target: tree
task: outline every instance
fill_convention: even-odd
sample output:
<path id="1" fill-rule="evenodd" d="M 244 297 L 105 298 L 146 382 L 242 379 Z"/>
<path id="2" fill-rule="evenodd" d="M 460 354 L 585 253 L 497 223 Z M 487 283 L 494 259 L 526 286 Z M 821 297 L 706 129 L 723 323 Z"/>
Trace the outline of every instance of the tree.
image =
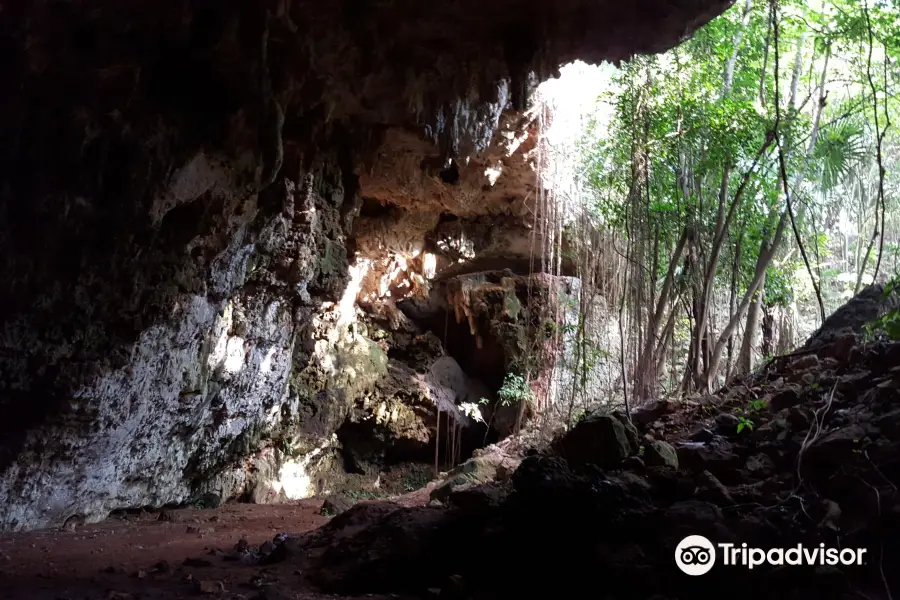
<path id="1" fill-rule="evenodd" d="M 601 101 L 615 108 L 602 139 L 587 139 L 585 157 L 590 205 L 578 208 L 582 240 L 592 240 L 591 230 L 615 237 L 628 268 L 620 272 L 619 304 L 629 325 L 622 341 L 623 388 L 637 404 L 658 395 L 668 363 L 682 370 L 678 392 L 709 391 L 726 377 L 749 371 L 759 359 L 760 341 L 771 352 L 778 323 L 788 323 L 790 313 L 801 321 L 788 328 L 799 333 L 815 328 L 847 295 L 849 274 L 857 287 L 867 278 L 885 277 L 882 265 L 900 244 L 897 220 L 888 208 L 896 203 L 898 178 L 888 159 L 900 153 L 890 126 L 896 119 L 897 105 L 892 92 L 900 76 L 896 59 L 900 53 L 900 34 L 893 25 L 900 17 L 898 2 L 872 4 L 830 0 L 815 9 L 800 0 L 773 1 L 745 0 L 702 29 L 691 40 L 664 55 L 637 58 L 617 71 L 618 91 Z M 591 243 L 581 243 L 578 252 L 592 252 Z M 784 317 L 775 321 L 772 311 L 781 311 Z M 856 236 L 843 233 L 852 224 Z"/>

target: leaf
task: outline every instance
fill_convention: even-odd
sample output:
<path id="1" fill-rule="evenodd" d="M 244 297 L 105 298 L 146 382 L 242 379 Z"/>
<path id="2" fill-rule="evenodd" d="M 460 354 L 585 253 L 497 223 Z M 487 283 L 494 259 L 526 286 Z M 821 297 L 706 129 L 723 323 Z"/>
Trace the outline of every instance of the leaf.
<path id="1" fill-rule="evenodd" d="M 464 415 L 480 423 L 484 423 L 484 421 L 479 405 L 475 403 L 462 403 L 458 406 L 458 410 Z"/>
<path id="2" fill-rule="evenodd" d="M 828 128 L 821 132 L 816 144 L 813 155 L 814 162 L 820 165 L 822 187 L 826 190 L 833 189 L 842 183 L 849 175 L 853 167 L 864 160 L 869 152 L 863 130 L 858 124 L 848 121 L 843 121 Z"/>
<path id="3" fill-rule="evenodd" d="M 895 318 L 885 324 L 885 331 L 889 338 L 893 341 L 900 341 L 900 319 L 896 315 Z"/>

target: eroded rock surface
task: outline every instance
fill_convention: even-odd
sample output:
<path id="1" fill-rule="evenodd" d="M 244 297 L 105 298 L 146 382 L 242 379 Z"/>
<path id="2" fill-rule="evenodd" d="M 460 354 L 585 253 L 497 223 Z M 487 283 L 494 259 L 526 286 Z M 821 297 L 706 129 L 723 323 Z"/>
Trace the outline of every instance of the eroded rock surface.
<path id="1" fill-rule="evenodd" d="M 576 595 L 596 583 L 596 573 L 603 573 L 604 594 L 611 598 L 691 598 L 720 587 L 736 598 L 755 598 L 761 594 L 784 598 L 847 598 L 862 590 L 873 597 L 885 597 L 900 584 L 897 573 L 880 567 L 900 559 L 900 499 L 895 486 L 900 477 L 900 432 L 897 404 L 900 398 L 899 342 L 854 343 L 853 359 L 833 359 L 835 340 L 818 347 L 815 361 L 803 354 L 775 364 L 700 402 L 689 401 L 657 411 L 653 426 L 639 425 L 641 445 L 635 457 L 624 429 L 616 415 L 592 415 L 550 448 L 574 447 L 578 431 L 593 431 L 600 442 L 576 446 L 581 452 L 570 461 L 549 450 L 524 458 L 507 484 L 492 482 L 460 490 L 466 497 L 441 509 L 358 506 L 319 531 L 296 540 L 293 561 L 308 570 L 309 580 L 326 590 L 344 593 L 422 593 L 426 588 L 464 597 L 515 598 L 538 594 Z M 715 567 L 702 577 L 686 577 L 674 564 L 675 547 L 686 535 L 702 535 L 715 542 L 762 548 L 824 547 L 865 550 L 863 564 L 739 568 L 722 566 L 721 553 Z M 797 406 L 775 408 L 769 402 L 791 379 L 804 374 L 814 378 Z M 497 576 L 521 568 L 526 556 L 539 564 L 525 577 Z M 380 539 L 396 540 L 397 547 L 374 543 Z M 856 382 L 852 389 L 840 387 L 844 379 Z"/>
<path id="2" fill-rule="evenodd" d="M 207 491 L 224 497 L 256 492 L 255 472 L 283 470 L 282 458 L 263 453 L 290 437 L 305 453 L 319 452 L 369 384 L 331 382 L 319 342 L 331 339 L 320 323 L 339 311 L 348 281 L 354 219 L 363 207 L 363 195 L 413 213 L 413 221 L 431 223 L 434 211 L 465 215 L 512 213 L 510 197 L 521 195 L 527 158 L 501 156 L 527 127 L 522 118 L 531 86 L 567 60 L 625 59 L 634 52 L 664 50 L 726 8 L 728 0 L 589 2 L 424 3 L 399 0 L 382 3 L 300 1 L 237 2 L 106 0 L 99 2 L 12 3 L 0 12 L 1 77 L 9 91 L 0 102 L 0 274 L 5 286 L 0 308 L 0 529 L 60 525 L 75 514 L 96 521 L 113 508 L 183 502 Z M 306 454 L 288 469 L 298 489 L 314 487 Z M 511 184 L 487 185 L 498 159 Z M 310 365 L 323 376 L 297 383 Z M 285 486 L 259 491 L 260 497 L 281 494 Z"/>

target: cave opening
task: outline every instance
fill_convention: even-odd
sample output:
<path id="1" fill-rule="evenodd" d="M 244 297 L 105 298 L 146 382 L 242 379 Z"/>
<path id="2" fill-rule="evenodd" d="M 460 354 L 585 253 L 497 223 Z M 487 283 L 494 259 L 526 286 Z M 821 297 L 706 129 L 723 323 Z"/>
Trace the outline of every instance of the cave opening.
<path id="1" fill-rule="evenodd" d="M 642 0 L 638 8 L 606 1 L 412 3 L 399 1 L 218 3 L 190 0 L 172 3 L 7 3 L 0 17 L 10 90 L 1 112 L 0 243 L 7 293 L 0 320 L 0 584 L 9 600 L 38 600 L 72 596 L 118 598 L 375 596 L 501 598 L 572 595 L 603 571 L 608 594 L 679 598 L 701 590 L 685 568 L 692 538 L 739 541 L 753 552 L 795 542 L 805 556 L 856 550 L 859 565 L 811 564 L 797 572 L 760 565 L 759 580 L 716 570 L 700 583 L 731 586 L 748 599 L 773 583 L 787 597 L 890 595 L 899 574 L 880 567 L 900 555 L 893 533 L 900 529 L 898 392 L 898 297 L 874 296 L 826 320 L 826 308 L 885 278 L 900 226 L 891 209 L 900 139 L 886 129 L 900 108 L 889 88 L 900 74 L 892 3 L 762 2 L 723 0 Z M 542 570 L 526 578 L 503 577 L 529 555 L 540 556 Z M 729 15 L 690 41 L 695 30 L 732 4 Z M 576 57 L 615 64 L 559 68 Z"/>
<path id="2" fill-rule="evenodd" d="M 366 196 L 361 197 L 361 204 L 359 214 L 360 217 L 378 218 L 390 216 L 394 210 L 394 207 L 389 204 L 380 202 L 378 199 Z"/>
<path id="3" fill-rule="evenodd" d="M 508 427 L 501 426 L 495 419 L 498 408 L 498 393 L 503 385 L 507 369 L 508 357 L 500 341 L 489 335 L 476 336 L 471 330 L 467 320 L 458 321 L 451 307 L 442 299 L 439 303 L 433 304 L 424 310 L 410 302 L 402 303 L 401 308 L 422 330 L 431 332 L 439 339 L 446 355 L 455 360 L 466 377 L 466 398 L 457 398 L 457 404 L 477 405 L 478 417 L 470 426 L 462 428 L 456 454 L 459 463 L 471 457 L 476 450 L 498 442 L 509 435 Z M 447 431 L 453 428 L 453 421 L 444 413 L 440 423 L 440 438 L 446 442 Z M 451 455 L 452 448 L 441 448 L 439 452 L 441 465 L 444 461 L 443 454 Z M 434 453 L 434 445 L 430 444 L 431 452 Z M 504 423 L 509 419 L 500 419 Z"/>
<path id="4" fill-rule="evenodd" d="M 498 409 L 499 392 L 503 384 L 507 368 L 506 352 L 498 340 L 489 335 L 479 337 L 473 334 L 466 320 L 457 322 L 452 311 L 445 307 L 434 317 L 438 327 L 443 322 L 443 331 L 433 331 L 441 340 L 447 354 L 455 359 L 469 379 L 468 385 L 470 394 L 469 402 L 478 402 L 480 414 L 484 422 L 475 424 L 465 429 L 462 435 L 461 444 L 460 461 L 466 461 L 476 450 L 498 442 L 509 434 L 495 423 L 495 413 Z"/>

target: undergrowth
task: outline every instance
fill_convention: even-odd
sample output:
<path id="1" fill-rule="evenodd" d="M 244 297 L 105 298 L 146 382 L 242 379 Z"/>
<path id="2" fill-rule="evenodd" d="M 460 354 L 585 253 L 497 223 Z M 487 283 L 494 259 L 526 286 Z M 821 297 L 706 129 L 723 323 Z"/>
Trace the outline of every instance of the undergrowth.
<path id="1" fill-rule="evenodd" d="M 885 313 L 884 315 L 866 324 L 864 328 L 864 335 L 868 342 L 882 335 L 893 341 L 900 341 L 900 306 Z M 886 300 L 900 291 L 900 274 L 897 274 L 886 284 L 881 297 Z"/>

